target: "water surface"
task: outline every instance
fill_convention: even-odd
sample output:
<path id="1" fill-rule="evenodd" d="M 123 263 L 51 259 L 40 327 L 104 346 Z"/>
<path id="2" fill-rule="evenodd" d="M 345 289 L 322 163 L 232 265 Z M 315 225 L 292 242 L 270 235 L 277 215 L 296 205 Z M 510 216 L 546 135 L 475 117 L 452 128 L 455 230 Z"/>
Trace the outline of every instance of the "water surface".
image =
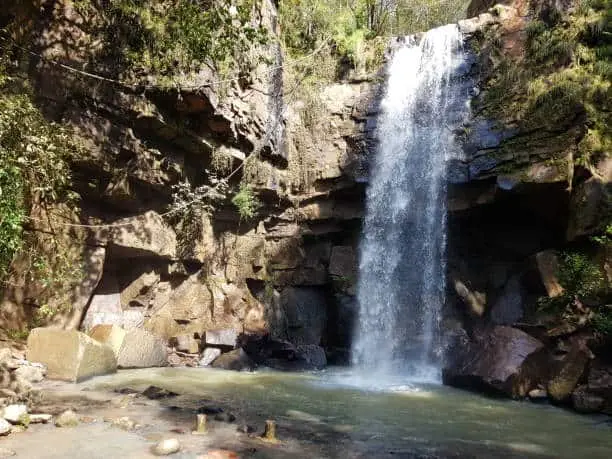
<path id="1" fill-rule="evenodd" d="M 319 457 L 324 458 L 407 457 L 489 457 L 610 458 L 612 450 L 612 430 L 606 418 L 582 416 L 552 406 L 488 398 L 442 386 L 408 382 L 400 379 L 381 389 L 374 375 L 359 375 L 353 372 L 333 369 L 318 374 L 293 374 L 264 371 L 253 373 L 239 373 L 205 369 L 165 369 L 124 370 L 115 375 L 95 379 L 87 383 L 88 388 L 142 388 L 154 384 L 198 399 L 213 400 L 233 410 L 250 423 L 272 418 L 279 424 L 279 437 L 296 439 L 309 454 L 300 456 L 299 449 L 272 456 L 261 455 L 256 457 Z"/>

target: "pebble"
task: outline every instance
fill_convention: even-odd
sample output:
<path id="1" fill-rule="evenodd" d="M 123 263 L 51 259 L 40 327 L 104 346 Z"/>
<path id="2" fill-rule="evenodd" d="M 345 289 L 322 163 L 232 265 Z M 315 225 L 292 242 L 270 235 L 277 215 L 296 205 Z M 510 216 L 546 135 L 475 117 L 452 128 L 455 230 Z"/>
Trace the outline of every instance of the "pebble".
<path id="1" fill-rule="evenodd" d="M 75 412 L 71 410 L 67 410 L 58 416 L 55 421 L 55 425 L 58 427 L 76 427 L 79 423 L 78 417 Z"/>
<path id="2" fill-rule="evenodd" d="M 23 404 L 14 404 L 8 406 L 4 408 L 2 417 L 6 420 L 13 424 L 17 424 L 22 423 L 23 419 L 27 414 L 27 406 Z"/>
<path id="3" fill-rule="evenodd" d="M 9 422 L 2 418 L 0 418 L 0 436 L 8 435 L 11 431 L 11 425 Z"/>
<path id="4" fill-rule="evenodd" d="M 48 414 L 31 414 L 30 417 L 30 423 L 37 424 L 37 423 L 41 423 L 45 424 L 51 421 L 52 419 L 52 415 Z"/>
<path id="5" fill-rule="evenodd" d="M 174 438 L 170 439 L 166 439 L 161 441 L 155 445 L 152 449 L 153 454 L 160 456 L 164 456 L 173 454 L 181 450 L 180 442 Z"/>

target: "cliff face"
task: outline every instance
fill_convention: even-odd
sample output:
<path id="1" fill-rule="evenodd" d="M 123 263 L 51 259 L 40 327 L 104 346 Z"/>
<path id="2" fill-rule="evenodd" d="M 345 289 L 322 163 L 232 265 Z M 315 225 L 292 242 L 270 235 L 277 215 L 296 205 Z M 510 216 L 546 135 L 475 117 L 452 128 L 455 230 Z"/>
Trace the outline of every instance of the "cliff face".
<path id="1" fill-rule="evenodd" d="M 607 389 L 602 390 L 598 367 L 609 368 L 609 307 L 611 282 L 609 240 L 605 235 L 610 223 L 609 115 L 610 85 L 599 63 L 608 38 L 590 36 L 590 23 L 609 31 L 605 5 L 564 2 L 516 2 L 483 11 L 477 1 L 472 5 L 481 15 L 460 23 L 473 58 L 468 78 L 474 82 L 469 120 L 455 128 L 465 155 L 450 165 L 451 190 L 449 236 L 449 297 L 445 330 L 452 344 L 445 375 L 446 383 L 520 398 L 539 388 L 556 403 L 571 404 L 580 411 L 610 410 L 611 404 Z"/>
<path id="2" fill-rule="evenodd" d="M 41 309 L 58 312 L 45 320 L 60 328 L 87 328 L 100 321 L 145 328 L 166 339 L 229 327 L 239 332 L 266 332 L 294 343 L 323 345 L 339 362 L 347 357 L 355 315 L 358 240 L 364 208 L 368 156 L 373 150 L 379 78 L 365 78 L 322 86 L 316 110 L 284 83 L 284 57 L 273 40 L 254 48 L 263 59 L 255 61 L 247 78 L 229 78 L 210 68 L 177 72 L 172 78 L 126 74 L 118 63 L 100 58 L 113 42 L 101 41 L 95 12 L 88 15 L 68 0 L 43 2 L 39 16 L 14 10 L 3 22 L 18 23 L 14 37 L 27 36 L 33 53 L 17 53 L 21 67 L 26 69 L 41 108 L 49 118 L 71 125 L 83 145 L 83 153 L 72 161 L 74 188 L 80 195 L 79 209 L 34 207 L 27 231 L 41 239 L 40 250 L 57 250 L 79 269 L 67 287 L 68 295 L 44 305 L 41 300 L 45 287 L 17 273 L 5 290 L 1 309 L 6 329 L 23 329 Z M 584 160 L 584 144 L 599 121 L 587 106 L 566 91 L 575 81 L 561 83 L 568 62 L 534 62 L 534 21 L 545 23 L 544 33 L 553 36 L 576 22 L 572 5 L 519 1 L 485 11 L 489 2 L 474 2 L 470 10 L 480 16 L 460 22 L 469 56 L 457 87 L 470 94 L 471 103 L 452 127 L 462 154 L 449 163 L 449 247 L 448 298 L 443 326 L 446 338 L 476 354 L 490 342 L 509 342 L 517 350 L 542 348 L 529 338 L 545 340 L 548 349 L 582 356 L 584 333 L 594 336 L 586 314 L 599 313 L 606 300 L 578 306 L 542 313 L 541 298 L 562 297 L 565 287 L 559 278 L 559 250 L 582 250 L 609 272 L 609 250 L 589 241 L 609 222 L 610 162 L 605 146 Z M 252 218 L 242 218 L 232 200 L 244 178 L 260 202 Z M 252 12 L 252 20 L 277 35 L 277 11 L 271 0 L 262 0 Z M 520 394 L 546 383 L 541 375 L 527 382 L 504 381 L 502 390 Z M 546 25 L 554 10 L 567 20 Z M 18 259 L 15 266 L 27 265 L 28 259 Z M 519 330 L 534 336 L 514 336 Z M 474 381 L 470 373 L 460 381 Z"/>
<path id="3" fill-rule="evenodd" d="M 177 73 L 168 84 L 167 78 L 148 76 L 145 80 L 125 74 L 117 62 L 104 60 L 103 47 L 114 46 L 106 37 L 102 42 L 97 5 L 85 11 L 69 0 L 43 2 L 39 17 L 20 10 L 10 11 L 4 22 L 21 23 L 12 37 L 36 44 L 32 54 L 19 54 L 46 117 L 69 124 L 85 148 L 72 162 L 74 189 L 80 194 L 79 210 L 34 207 L 29 226 L 31 234 L 51 234 L 81 267 L 67 296 L 49 305 L 59 312 L 47 320 L 63 328 L 86 327 L 108 321 L 129 327 L 142 326 L 165 338 L 223 328 L 254 332 L 272 329 L 277 337 L 296 341 L 297 334 L 307 336 L 300 344 L 325 344 L 347 347 L 347 331 L 327 330 L 327 319 L 342 314 L 353 293 L 357 235 L 363 208 L 362 166 L 368 147 L 368 104 L 375 87 L 366 81 L 334 85 L 324 89 L 317 137 L 307 125 L 304 103 L 293 96 L 293 88 L 283 88 L 283 55 L 272 39 L 255 50 L 262 57 L 251 70 L 248 82 L 224 76 L 211 68 Z M 6 329 L 22 329 L 42 307 L 39 298 L 44 287 L 16 274 L 5 292 L 2 308 Z M 260 202 L 254 218 L 242 219 L 231 199 L 244 177 Z M 265 0 L 257 3 L 252 20 L 266 28 L 271 37 L 277 34 L 277 10 L 271 1 Z M 223 177 L 231 177 L 220 186 Z"/>

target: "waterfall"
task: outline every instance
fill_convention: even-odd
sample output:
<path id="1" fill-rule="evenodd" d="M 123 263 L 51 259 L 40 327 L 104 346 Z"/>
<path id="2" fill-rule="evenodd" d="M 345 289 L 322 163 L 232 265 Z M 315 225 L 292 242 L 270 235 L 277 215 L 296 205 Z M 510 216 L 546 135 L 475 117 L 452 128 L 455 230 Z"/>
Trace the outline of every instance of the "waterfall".
<path id="1" fill-rule="evenodd" d="M 446 163 L 456 148 L 448 119 L 454 112 L 448 108 L 453 102 L 452 78 L 454 70 L 462 63 L 462 37 L 456 25 L 448 25 L 431 30 L 418 39 L 411 37 L 395 52 L 388 66 L 388 81 L 377 122 L 377 151 L 373 161 L 367 194 L 366 213 L 360 251 L 358 294 L 359 316 L 352 356 L 353 365 L 376 372 L 370 374 L 406 374 L 417 379 L 439 379 L 435 351 L 439 319 L 445 296 L 446 202 Z"/>

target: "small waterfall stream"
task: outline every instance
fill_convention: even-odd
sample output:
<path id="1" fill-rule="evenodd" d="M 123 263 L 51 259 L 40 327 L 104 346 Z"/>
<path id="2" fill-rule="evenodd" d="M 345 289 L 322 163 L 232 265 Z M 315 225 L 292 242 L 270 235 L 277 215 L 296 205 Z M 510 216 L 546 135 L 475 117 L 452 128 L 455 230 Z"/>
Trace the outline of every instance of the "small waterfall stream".
<path id="1" fill-rule="evenodd" d="M 456 25 L 448 25 L 431 30 L 417 39 L 411 37 L 397 50 L 388 66 L 388 81 L 377 124 L 378 149 L 373 164 L 367 196 L 366 214 L 360 252 L 358 295 L 359 311 L 358 323 L 352 355 L 353 364 L 366 370 L 375 370 L 378 378 L 381 374 L 404 374 L 415 379 L 435 380 L 439 378 L 435 354 L 438 322 L 445 295 L 446 199 L 446 164 L 454 147 L 453 137 L 447 117 L 453 115 L 446 109 L 454 102 L 451 82 L 454 70 L 462 63 L 462 37 Z"/>

